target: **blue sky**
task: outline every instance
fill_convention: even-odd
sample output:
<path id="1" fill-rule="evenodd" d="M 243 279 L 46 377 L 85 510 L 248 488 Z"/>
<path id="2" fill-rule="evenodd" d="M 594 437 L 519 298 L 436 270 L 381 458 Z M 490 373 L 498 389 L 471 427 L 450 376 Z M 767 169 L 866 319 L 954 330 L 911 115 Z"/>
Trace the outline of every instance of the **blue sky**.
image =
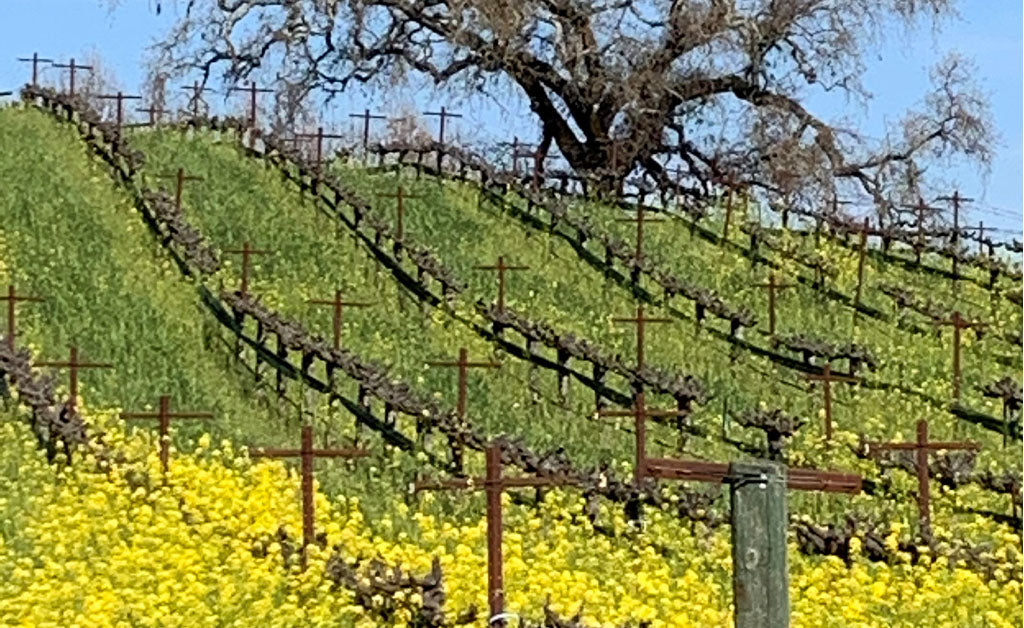
<path id="1" fill-rule="evenodd" d="M 895 121 L 906 108 L 913 106 L 928 88 L 927 69 L 951 50 L 959 50 L 976 62 L 979 82 L 991 98 L 992 111 L 1001 140 L 991 172 L 986 176 L 972 168 L 958 168 L 952 174 L 964 194 L 977 200 L 966 216 L 1019 233 L 1021 229 L 1023 136 L 1021 95 L 1024 90 L 1022 59 L 1022 2 L 1009 0 L 960 0 L 961 18 L 945 24 L 938 35 L 925 26 L 905 39 L 872 52 L 863 81 L 874 97 L 867 110 L 859 105 L 814 99 L 809 102 L 816 113 L 848 118 L 869 135 L 879 135 L 886 120 Z M 168 29 L 175 19 L 174 0 L 165 1 L 161 16 L 155 14 L 156 0 L 122 0 L 114 11 L 99 0 L 0 0 L 0 90 L 17 88 L 29 79 L 29 65 L 17 63 L 14 58 L 35 52 L 64 61 L 92 53 L 100 55 L 125 89 L 136 89 L 142 81 L 145 49 Z M 487 134 L 487 129 L 500 129 L 503 137 L 516 133 L 532 140 L 526 107 L 505 110 L 493 101 L 476 99 L 460 106 L 466 117 L 457 124 L 461 133 L 484 130 L 484 138 L 497 139 L 499 133 Z M 336 104 L 339 121 L 349 111 L 376 106 L 361 93 L 352 93 Z M 421 94 L 402 103 L 412 107 L 437 106 L 446 102 L 431 102 L 431 94 Z M 55 81 L 59 76 L 57 69 L 45 70 L 43 80 Z M 226 107 L 222 97 L 215 97 L 214 107 Z"/>

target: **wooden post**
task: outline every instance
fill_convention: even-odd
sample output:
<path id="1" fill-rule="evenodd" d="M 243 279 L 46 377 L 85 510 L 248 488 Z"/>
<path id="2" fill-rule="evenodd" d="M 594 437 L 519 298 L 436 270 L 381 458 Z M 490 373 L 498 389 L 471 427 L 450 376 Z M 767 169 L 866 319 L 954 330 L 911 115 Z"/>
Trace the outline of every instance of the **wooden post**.
<path id="1" fill-rule="evenodd" d="M 506 280 L 505 275 L 506 271 L 526 270 L 530 267 L 522 265 L 506 265 L 504 261 L 504 256 L 499 255 L 495 265 L 480 265 L 473 267 L 478 270 L 496 270 L 498 274 L 498 299 L 497 303 L 498 311 L 502 313 L 505 311 Z"/>
<path id="2" fill-rule="evenodd" d="M 781 465 L 764 461 L 751 463 L 734 462 L 729 466 L 730 484 L 731 524 L 735 628 L 786 628 L 789 623 L 788 570 L 786 534 L 787 529 L 786 482 L 784 469 Z"/>
<path id="3" fill-rule="evenodd" d="M 918 481 L 919 530 L 923 538 L 930 539 L 931 535 L 930 518 L 930 495 L 928 457 L 929 452 L 944 450 L 979 450 L 982 446 L 975 442 L 968 441 L 952 442 L 928 442 L 928 422 L 923 419 L 917 422 L 917 438 L 915 442 L 888 443 L 876 442 L 867 442 L 868 450 L 874 449 L 882 451 L 893 450 L 914 451 L 916 458 L 916 470 Z"/>
<path id="4" fill-rule="evenodd" d="M 14 284 L 9 284 L 6 296 L 0 296 L 0 301 L 7 301 L 7 343 L 12 352 L 15 348 L 16 328 L 16 307 L 19 302 L 42 302 L 46 299 L 39 297 L 16 294 Z"/>
<path id="5" fill-rule="evenodd" d="M 313 487 L 314 474 L 313 463 L 315 458 L 336 458 L 351 459 L 369 456 L 368 450 L 355 448 L 339 449 L 315 449 L 313 445 L 313 430 L 311 425 L 305 424 L 302 428 L 300 449 L 286 449 L 266 448 L 250 449 L 250 456 L 255 457 L 268 457 L 272 458 L 299 457 L 301 461 L 301 482 L 303 525 L 303 533 L 301 562 L 303 571 L 306 566 L 306 548 L 315 541 L 314 485 Z"/>
<path id="6" fill-rule="evenodd" d="M 791 489 L 856 494 L 862 491 L 862 479 L 858 475 L 804 468 L 786 468 L 766 461 L 727 464 L 713 462 L 664 459 L 649 459 L 646 464 L 650 476 L 662 479 L 730 484 L 733 554 L 734 624 L 736 628 L 785 628 L 789 625 L 788 608 L 788 562 L 786 556 L 786 538 L 787 520 L 784 489 Z"/>
<path id="7" fill-rule="evenodd" d="M 159 412 L 132 412 L 119 414 L 122 420 L 157 419 L 159 424 L 160 444 L 160 457 L 162 472 L 166 481 L 169 465 L 169 425 L 171 419 L 210 419 L 214 416 L 208 412 L 170 412 L 170 398 L 167 394 L 159 398 Z"/>

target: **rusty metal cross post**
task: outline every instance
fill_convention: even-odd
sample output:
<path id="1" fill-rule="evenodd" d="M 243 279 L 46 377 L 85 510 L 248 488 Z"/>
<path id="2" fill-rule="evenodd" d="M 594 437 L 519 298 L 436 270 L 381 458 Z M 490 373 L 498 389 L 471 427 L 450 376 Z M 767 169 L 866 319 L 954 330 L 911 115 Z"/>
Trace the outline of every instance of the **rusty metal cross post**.
<path id="1" fill-rule="evenodd" d="M 847 383 L 860 383 L 859 378 L 833 374 L 831 368 L 831 364 L 827 362 L 822 368 L 822 374 L 806 374 L 804 378 L 810 381 L 823 381 L 824 399 L 825 421 L 826 441 L 831 442 L 833 433 L 832 389 L 831 386 L 832 382 Z"/>
<path id="2" fill-rule="evenodd" d="M 46 58 L 39 57 L 38 53 L 34 51 L 32 57 L 21 57 L 17 58 L 17 61 L 25 63 L 32 63 L 32 72 L 31 85 L 34 87 L 38 86 L 38 79 L 39 63 L 53 63 L 54 60 Z"/>
<path id="3" fill-rule="evenodd" d="M 512 142 L 498 142 L 498 146 L 506 146 L 510 147 L 510 156 L 512 167 L 511 171 L 514 176 L 518 177 L 518 164 L 520 159 L 533 156 L 533 152 L 527 148 L 533 144 L 523 143 L 519 141 L 518 136 L 514 136 Z"/>
<path id="4" fill-rule="evenodd" d="M 634 403 L 631 409 L 603 409 L 598 411 L 598 416 L 611 417 L 634 417 L 635 443 L 634 468 L 634 482 L 639 485 L 647 476 L 647 466 L 648 458 L 646 452 L 646 419 L 650 417 L 666 417 L 685 416 L 688 412 L 677 410 L 657 410 L 646 408 L 644 391 L 640 390 L 634 396 Z"/>
<path id="5" fill-rule="evenodd" d="M 187 105 L 191 110 L 191 114 L 193 118 L 198 118 L 199 114 L 199 103 L 206 104 L 202 99 L 202 93 L 207 92 L 216 93 L 211 89 L 200 85 L 199 81 L 197 80 L 190 86 L 182 86 L 181 89 L 192 92 Z"/>
<path id="6" fill-rule="evenodd" d="M 405 192 L 402 186 L 398 185 L 396 193 L 378 193 L 377 198 L 393 198 L 397 199 L 397 220 L 395 234 L 395 238 L 400 241 L 404 238 L 404 200 L 409 199 L 416 199 L 423 198 L 419 195 L 411 195 Z"/>
<path id="7" fill-rule="evenodd" d="M 571 479 L 559 476 L 515 477 L 506 477 L 502 475 L 501 447 L 496 445 L 489 445 L 486 449 L 486 474 L 484 478 L 468 478 L 433 481 L 418 481 L 413 484 L 414 492 L 430 490 L 485 490 L 487 498 L 487 543 L 489 626 L 505 626 L 504 617 L 504 593 L 503 550 L 502 546 L 503 532 L 502 494 L 509 489 L 576 485 Z"/>
<path id="8" fill-rule="evenodd" d="M 987 231 L 995 232 L 997 228 L 991 227 L 986 227 L 982 221 L 979 221 L 978 227 L 965 227 L 963 231 L 976 231 L 978 239 L 978 255 L 980 256 L 984 254 L 985 239 L 984 234 Z M 990 247 L 990 253 L 991 251 L 991 245 Z"/>
<path id="9" fill-rule="evenodd" d="M 43 302 L 45 298 L 25 295 L 17 295 L 14 284 L 10 284 L 8 288 L 6 296 L 0 296 L 0 301 L 7 301 L 7 344 L 12 351 L 15 347 L 16 329 L 16 307 L 19 302 Z"/>
<path id="10" fill-rule="evenodd" d="M 336 290 L 334 299 L 311 299 L 306 302 L 311 305 L 327 305 L 332 306 L 333 312 L 333 348 L 338 351 L 341 347 L 341 337 L 343 308 L 348 307 L 368 307 L 374 304 L 369 302 L 343 301 L 341 290 Z"/>
<path id="11" fill-rule="evenodd" d="M 947 325 L 953 327 L 952 383 L 953 391 L 953 398 L 955 402 L 959 403 L 961 395 L 961 330 L 968 328 L 984 328 L 986 324 L 976 321 L 969 321 L 963 318 L 958 311 L 954 311 L 952 315 L 951 319 L 934 321 L 934 325 Z"/>
<path id="12" fill-rule="evenodd" d="M 647 323 L 670 323 L 673 319 L 665 318 L 654 318 L 646 317 L 644 311 L 644 306 L 638 303 L 635 317 L 631 318 L 619 317 L 612 318 L 612 321 L 618 323 L 630 323 L 636 325 L 636 344 L 637 366 L 638 371 L 642 370 L 645 366 L 645 332 Z"/>
<path id="13" fill-rule="evenodd" d="M 644 227 L 645 223 L 655 223 L 664 222 L 664 218 L 648 218 L 644 205 L 641 203 L 635 208 L 636 216 L 632 218 L 623 218 L 617 219 L 617 222 L 636 223 L 636 246 L 634 255 L 635 265 L 631 272 L 631 278 L 635 283 L 639 277 L 639 268 L 641 260 L 643 256 L 644 240 Z"/>
<path id="14" fill-rule="evenodd" d="M 70 347 L 69 359 L 66 361 L 42 361 L 35 363 L 35 366 L 41 367 L 64 368 L 69 369 L 69 396 L 68 407 L 72 410 L 77 407 L 78 385 L 78 374 L 79 369 L 114 368 L 113 364 L 107 363 L 80 361 L 79 358 L 78 347 L 74 345 Z"/>
<path id="15" fill-rule="evenodd" d="M 369 109 L 364 109 L 363 114 L 349 114 L 349 118 L 363 119 L 362 144 L 365 158 L 368 149 L 370 130 L 370 125 L 372 120 L 387 120 L 387 116 L 374 114 L 371 114 Z"/>
<path id="16" fill-rule="evenodd" d="M 726 206 L 726 212 L 724 221 L 722 238 L 723 244 L 727 243 L 732 215 L 734 190 L 735 182 L 734 176 L 730 171 L 721 181 L 727 187 Z"/>
<path id="17" fill-rule="evenodd" d="M 119 414 L 122 420 L 157 419 L 160 437 L 160 459 L 162 472 L 165 480 L 168 472 L 169 464 L 169 427 L 171 419 L 213 419 L 213 414 L 209 412 L 170 412 L 170 398 L 167 394 L 159 397 L 159 410 L 155 412 L 128 412 Z"/>
<path id="18" fill-rule="evenodd" d="M 244 241 L 242 249 L 234 249 L 224 250 L 223 253 L 234 254 L 238 254 L 242 256 L 242 261 L 241 280 L 239 293 L 243 296 L 248 296 L 248 289 L 250 274 L 250 264 L 252 255 L 267 255 L 273 253 L 268 250 L 252 249 L 248 241 Z"/>
<path id="19" fill-rule="evenodd" d="M 930 538 L 931 533 L 930 518 L 930 495 L 928 457 L 929 452 L 945 450 L 979 450 L 982 446 L 975 442 L 968 441 L 948 442 L 928 442 L 928 421 L 923 419 L 917 422 L 917 438 L 915 442 L 901 442 L 897 443 L 871 442 L 867 443 L 868 449 L 913 451 L 917 454 L 915 463 L 918 480 L 918 495 L 919 529 L 923 538 Z"/>
<path id="20" fill-rule="evenodd" d="M 953 246 L 952 267 L 953 279 L 953 288 L 954 294 L 957 292 L 959 275 L 958 271 L 959 253 L 960 225 L 960 213 L 961 203 L 966 203 L 973 202 L 974 199 L 960 196 L 959 191 L 955 189 L 953 195 L 940 197 L 936 200 L 949 202 L 952 204 L 953 212 L 953 229 L 951 237 L 951 243 Z"/>
<path id="21" fill-rule="evenodd" d="M 484 362 L 471 362 L 468 358 L 468 350 L 464 347 L 460 347 L 457 361 L 428 361 L 427 364 L 436 367 L 454 367 L 458 369 L 457 394 L 457 414 L 460 419 L 465 419 L 467 407 L 468 383 L 468 368 L 499 368 L 501 364 L 492 361 Z"/>
<path id="22" fill-rule="evenodd" d="M 303 528 L 301 563 L 304 571 L 306 564 L 306 548 L 315 542 L 314 481 L 313 463 L 315 458 L 337 458 L 350 459 L 368 457 L 369 451 L 360 448 L 318 449 L 314 448 L 313 427 L 307 424 L 302 426 L 300 449 L 274 448 L 250 448 L 250 456 L 255 457 L 280 458 L 295 457 L 301 458 L 301 481 Z"/>
<path id="23" fill-rule="evenodd" d="M 839 217 L 839 205 L 849 205 L 854 204 L 854 201 L 839 199 L 838 195 L 833 193 L 831 201 L 830 210 L 824 214 L 820 213 L 815 216 L 815 245 L 820 244 L 820 237 L 823 224 L 826 220 L 833 221 Z"/>
<path id="24" fill-rule="evenodd" d="M 165 174 L 155 175 L 159 178 L 172 178 L 176 180 L 175 195 L 175 207 L 179 214 L 182 210 L 182 199 L 184 184 L 187 181 L 203 181 L 202 177 L 191 175 L 186 175 L 183 168 L 178 168 L 175 174 Z"/>
<path id="25" fill-rule="evenodd" d="M 860 231 L 860 236 L 858 254 L 858 277 L 854 303 L 853 319 L 855 323 L 858 319 L 859 313 L 858 309 L 861 303 L 865 263 L 869 225 L 869 221 L 868 217 L 864 217 Z"/>
<path id="26" fill-rule="evenodd" d="M 342 139 L 344 135 L 333 133 L 325 133 L 322 126 L 318 128 L 316 133 L 295 134 L 299 138 L 312 139 L 316 141 L 316 168 L 319 175 L 322 166 L 323 158 L 323 147 L 324 139 Z"/>
<path id="27" fill-rule="evenodd" d="M 440 117 L 438 143 L 444 148 L 445 142 L 446 119 L 450 118 L 463 118 L 462 114 L 448 112 L 444 106 L 442 106 L 439 111 L 428 111 L 424 112 L 424 115 Z"/>
<path id="28" fill-rule="evenodd" d="M 924 245 L 925 232 L 924 228 L 925 214 L 928 212 L 939 212 L 942 208 L 927 205 L 921 197 L 918 197 L 918 203 L 911 205 L 905 203 L 902 207 L 915 210 L 916 214 L 916 231 L 915 258 L 917 263 L 921 263 L 921 258 Z"/>
<path id="29" fill-rule="evenodd" d="M 157 126 L 161 123 L 163 114 L 167 113 L 167 110 L 159 106 L 151 106 L 149 107 L 137 108 L 136 111 L 148 114 L 148 122 L 144 123 L 137 123 L 129 126 Z"/>
<path id="30" fill-rule="evenodd" d="M 506 271 L 528 270 L 531 267 L 523 265 L 505 265 L 504 256 L 499 255 L 497 259 L 497 263 L 493 265 L 480 265 L 473 267 L 478 270 L 484 270 L 497 271 L 498 275 L 498 299 L 497 303 L 498 311 L 503 313 L 505 311 L 506 279 L 505 277 Z"/>
<path id="31" fill-rule="evenodd" d="M 773 270 L 769 275 L 767 283 L 750 284 L 754 287 L 767 289 L 768 293 L 769 309 L 769 336 L 773 338 L 776 334 L 776 324 L 777 320 L 776 313 L 776 307 L 777 291 L 784 289 L 796 287 L 796 284 L 778 283 L 776 274 Z"/>
<path id="32" fill-rule="evenodd" d="M 229 88 L 227 92 L 248 92 L 250 100 L 249 106 L 249 115 L 248 122 L 251 129 L 256 129 L 257 125 L 257 95 L 260 93 L 273 93 L 273 89 L 258 87 L 254 81 L 249 81 L 249 87 L 244 88 L 234 87 Z"/>
<path id="33" fill-rule="evenodd" d="M 118 138 L 120 138 L 123 125 L 124 125 L 124 114 L 123 105 L 125 100 L 142 100 L 142 96 L 136 95 L 129 95 L 119 91 L 115 94 L 108 94 L 98 95 L 97 98 L 105 100 L 112 100 L 116 101 L 116 108 L 115 121 L 117 130 Z"/>
<path id="34" fill-rule="evenodd" d="M 77 70 L 85 70 L 91 72 L 93 72 L 93 66 L 76 64 L 75 58 L 71 58 L 69 64 L 51 63 L 52 67 L 69 69 L 70 73 L 69 88 L 69 96 L 73 98 L 75 95 L 75 79 Z"/>

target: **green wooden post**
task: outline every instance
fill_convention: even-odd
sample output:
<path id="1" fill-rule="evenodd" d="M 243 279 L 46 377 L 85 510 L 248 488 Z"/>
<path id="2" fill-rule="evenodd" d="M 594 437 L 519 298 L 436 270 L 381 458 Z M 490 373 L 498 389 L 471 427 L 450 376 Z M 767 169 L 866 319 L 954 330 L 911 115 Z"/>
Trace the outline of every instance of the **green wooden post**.
<path id="1" fill-rule="evenodd" d="M 788 628 L 789 622 L 788 575 L 786 536 L 787 523 L 786 502 L 786 474 L 782 465 L 767 462 L 745 463 L 734 462 L 730 466 L 730 481 L 735 628 Z"/>

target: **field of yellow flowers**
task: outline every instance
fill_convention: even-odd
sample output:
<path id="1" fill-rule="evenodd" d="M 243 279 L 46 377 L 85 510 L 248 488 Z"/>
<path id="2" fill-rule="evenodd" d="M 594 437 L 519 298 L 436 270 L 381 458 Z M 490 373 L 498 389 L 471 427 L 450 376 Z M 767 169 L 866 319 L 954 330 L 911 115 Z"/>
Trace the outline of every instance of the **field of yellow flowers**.
<path id="1" fill-rule="evenodd" d="M 452 622 L 471 607 L 485 608 L 484 518 L 451 521 L 429 498 L 416 510 L 396 496 L 390 513 L 371 521 L 363 517 L 358 500 L 317 495 L 318 529 L 326 534 L 326 549 L 312 548 L 308 570 L 301 572 L 293 555 L 286 561 L 276 535 L 282 526 L 291 539 L 299 536 L 298 478 L 280 462 L 254 462 L 226 441 L 214 447 L 206 437 L 191 454 L 176 454 L 165 485 L 150 438 L 124 435 L 110 414 L 86 409 L 107 433 L 108 445 L 125 453 L 128 461 L 103 469 L 88 456 L 73 466 L 48 466 L 22 420 L 9 411 L 0 427 L 2 541 L 0 545 L 0 624 L 16 626 L 375 626 L 383 622 L 373 603 L 359 605 L 350 591 L 324 575 L 329 552 L 363 566 L 376 559 L 420 573 L 429 572 L 433 557 L 439 557 L 447 596 L 445 614 Z M 729 626 L 731 590 L 727 531 L 710 532 L 654 513 L 644 534 L 633 533 L 619 514 L 607 523 L 619 533 L 613 538 L 596 533 L 587 522 L 578 499 L 567 493 L 551 493 L 538 510 L 507 503 L 506 573 L 508 608 L 533 619 L 545 603 L 566 616 L 582 607 L 586 625 L 606 626 L 647 619 L 652 627 Z M 948 567 L 943 560 L 881 564 L 856 556 L 848 566 L 838 559 L 804 557 L 791 547 L 792 625 L 799 627 L 923 626 L 1015 626 L 1022 622 L 1020 574 L 1009 572 L 987 579 L 968 569 Z M 1020 547 L 1015 534 L 996 534 L 992 554 L 1020 567 Z M 400 608 L 386 623 L 401 626 L 413 615 Z"/>

